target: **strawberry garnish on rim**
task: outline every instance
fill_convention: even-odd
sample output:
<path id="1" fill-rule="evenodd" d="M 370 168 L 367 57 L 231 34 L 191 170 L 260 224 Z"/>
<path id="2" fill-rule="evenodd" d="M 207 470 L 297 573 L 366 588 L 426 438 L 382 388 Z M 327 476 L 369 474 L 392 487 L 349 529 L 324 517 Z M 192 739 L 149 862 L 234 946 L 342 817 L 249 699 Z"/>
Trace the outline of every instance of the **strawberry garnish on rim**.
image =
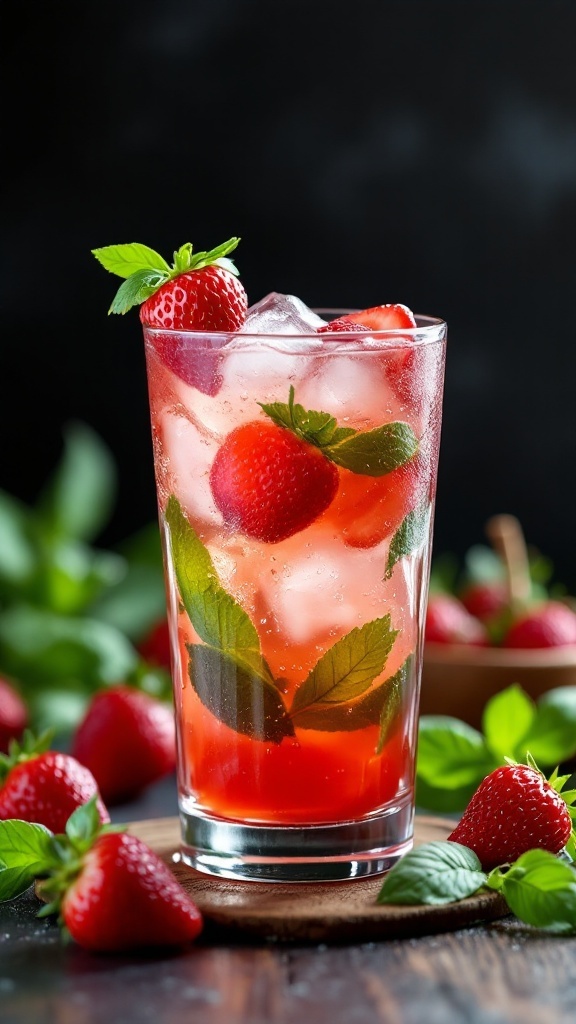
<path id="1" fill-rule="evenodd" d="M 355 324 L 360 324 L 366 326 L 372 331 L 383 331 L 414 328 L 417 322 L 411 310 L 405 304 L 397 303 L 395 304 L 386 304 L 365 309 L 356 313 L 347 314 L 345 318 Z"/>
<path id="2" fill-rule="evenodd" d="M 140 305 L 140 319 L 145 326 L 173 331 L 207 331 L 206 346 L 188 346 L 176 335 L 156 334 L 153 343 L 161 359 L 177 376 L 204 393 L 215 395 L 221 384 L 218 367 L 220 357 L 218 345 L 208 332 L 236 332 L 245 321 L 247 306 L 246 292 L 238 278 L 238 271 L 228 255 L 238 246 L 239 238 L 234 237 L 212 250 L 195 252 L 191 243 L 186 243 L 174 253 L 172 267 L 154 250 L 139 243 L 120 244 L 92 250 L 93 254 L 106 270 L 125 279 L 112 302 L 109 312 L 123 314 L 136 305 Z"/>

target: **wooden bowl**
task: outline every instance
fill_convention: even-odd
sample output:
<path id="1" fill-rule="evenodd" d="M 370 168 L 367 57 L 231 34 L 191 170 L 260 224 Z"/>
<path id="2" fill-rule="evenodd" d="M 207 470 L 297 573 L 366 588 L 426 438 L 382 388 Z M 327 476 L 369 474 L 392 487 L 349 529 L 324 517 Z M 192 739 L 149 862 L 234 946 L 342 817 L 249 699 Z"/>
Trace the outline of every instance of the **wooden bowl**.
<path id="1" fill-rule="evenodd" d="M 535 700 L 549 690 L 566 685 L 576 685 L 576 646 L 526 650 L 476 647 L 467 645 L 427 643 L 424 650 L 420 711 L 421 715 L 450 715 L 480 729 L 483 710 L 488 700 L 498 692 L 516 683 Z"/>

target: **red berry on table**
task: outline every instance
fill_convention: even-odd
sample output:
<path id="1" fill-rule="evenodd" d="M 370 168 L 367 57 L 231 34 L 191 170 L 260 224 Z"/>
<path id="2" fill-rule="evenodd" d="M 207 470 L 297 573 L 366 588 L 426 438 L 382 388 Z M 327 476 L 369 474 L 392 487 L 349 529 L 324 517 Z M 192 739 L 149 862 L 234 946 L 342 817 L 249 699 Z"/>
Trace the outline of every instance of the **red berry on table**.
<path id="1" fill-rule="evenodd" d="M 169 670 L 171 665 L 170 654 L 170 640 L 168 623 L 165 618 L 155 623 L 138 645 L 138 651 L 145 660 L 151 664 L 165 668 Z"/>
<path id="2" fill-rule="evenodd" d="M 133 798 L 148 786 L 174 770 L 176 757 L 174 713 L 172 707 L 156 698 L 128 686 L 115 686 L 98 692 L 93 697 L 82 721 L 75 732 L 72 744 L 72 753 L 83 765 L 87 766 L 97 781 L 103 799 L 110 805 Z"/>
<path id="3" fill-rule="evenodd" d="M 187 243 L 174 253 L 174 261 L 172 267 L 155 251 L 138 243 L 115 245 L 92 250 L 93 254 L 107 270 L 125 279 L 113 301 L 109 312 L 124 313 L 135 305 L 140 305 L 140 321 L 153 328 L 175 331 L 236 332 L 246 319 L 247 299 L 245 290 L 237 276 L 237 270 L 228 256 L 237 246 L 239 239 L 235 237 L 210 251 L 194 252 L 191 244 Z M 181 338 L 159 333 L 154 336 L 155 347 L 161 359 L 171 370 L 188 384 L 209 395 L 216 394 L 221 384 L 218 368 L 220 357 L 219 348 L 208 342 L 206 347 L 187 346 Z"/>
<path id="4" fill-rule="evenodd" d="M 61 904 L 61 917 L 74 940 L 85 949 L 97 952 L 116 952 L 147 947 L 182 945 L 195 940 L 202 929 L 201 913 L 160 857 L 137 837 L 124 833 L 108 833 L 98 837 L 92 847 L 84 856 L 79 874 L 64 894 Z"/>
<path id="5" fill-rule="evenodd" d="M 339 478 L 336 466 L 327 459 L 318 448 L 297 436 L 289 430 L 272 423 L 255 420 L 242 425 L 229 434 L 216 454 L 210 473 L 210 484 L 215 502 L 229 528 L 266 543 L 277 543 L 306 528 L 326 510 L 336 494 Z"/>
<path id="6" fill-rule="evenodd" d="M 503 646 L 509 648 L 528 649 L 551 648 L 569 645 L 576 645 L 576 614 L 566 605 L 559 601 L 549 600 L 528 611 L 511 625 L 503 640 Z"/>
<path id="7" fill-rule="evenodd" d="M 10 741 L 14 739 L 19 740 L 28 724 L 28 709 L 23 699 L 13 684 L 4 678 L 0 677 L 0 752 L 8 752 Z"/>
<path id="8" fill-rule="evenodd" d="M 11 867 L 19 868 L 3 875 L 4 899 L 13 899 L 25 891 L 36 878 L 38 895 L 46 902 L 38 916 L 57 914 L 59 922 L 75 942 L 86 950 L 99 953 L 115 953 L 157 947 L 178 947 L 194 941 L 202 930 L 203 920 L 201 912 L 176 879 L 165 862 L 144 842 L 117 826 L 100 823 L 93 798 L 72 814 L 62 835 L 54 836 L 39 830 L 36 825 L 20 820 L 0 824 L 0 849 Z"/>
<path id="9" fill-rule="evenodd" d="M 571 816 L 562 795 L 550 784 L 536 767 L 520 764 L 508 764 L 495 770 L 484 779 L 472 797 L 459 822 L 448 838 L 473 850 L 477 855 L 485 871 L 515 860 L 528 850 L 539 848 L 555 854 L 561 851 L 569 840 L 572 831 Z"/>
<path id="10" fill-rule="evenodd" d="M 48 739 L 42 738 L 35 741 L 31 734 L 25 733 L 23 745 L 12 743 L 9 754 L 0 756 L 0 821 L 14 818 L 41 824 L 55 833 L 62 832 L 71 813 L 94 796 L 100 820 L 107 823 L 110 819 L 92 772 L 69 753 L 44 749 Z"/>
<path id="11" fill-rule="evenodd" d="M 495 582 L 480 582 L 468 584 L 458 595 L 465 608 L 474 616 L 484 622 L 488 622 L 506 609 L 509 601 L 508 589 L 504 583 Z"/>
<path id="12" fill-rule="evenodd" d="M 464 644 L 478 646 L 487 646 L 489 641 L 487 629 L 485 625 L 469 613 L 460 600 L 451 594 L 445 593 L 430 594 L 427 609 L 425 623 L 425 642 L 448 644 Z"/>

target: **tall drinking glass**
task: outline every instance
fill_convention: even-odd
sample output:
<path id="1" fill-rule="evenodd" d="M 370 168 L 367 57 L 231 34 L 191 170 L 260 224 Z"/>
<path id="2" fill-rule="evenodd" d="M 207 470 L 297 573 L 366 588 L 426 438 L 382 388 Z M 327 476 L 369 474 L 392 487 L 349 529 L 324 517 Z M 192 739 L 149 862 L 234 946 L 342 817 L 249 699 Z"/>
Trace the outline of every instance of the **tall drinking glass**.
<path id="1" fill-rule="evenodd" d="M 413 844 L 414 786 L 419 691 L 441 420 L 446 324 L 437 318 L 419 317 L 409 330 L 311 335 L 215 334 L 144 327 L 155 471 L 164 556 L 178 743 L 178 787 L 183 859 L 196 869 L 228 878 L 288 881 L 335 880 L 384 872 Z M 328 320 L 346 311 L 319 311 Z"/>

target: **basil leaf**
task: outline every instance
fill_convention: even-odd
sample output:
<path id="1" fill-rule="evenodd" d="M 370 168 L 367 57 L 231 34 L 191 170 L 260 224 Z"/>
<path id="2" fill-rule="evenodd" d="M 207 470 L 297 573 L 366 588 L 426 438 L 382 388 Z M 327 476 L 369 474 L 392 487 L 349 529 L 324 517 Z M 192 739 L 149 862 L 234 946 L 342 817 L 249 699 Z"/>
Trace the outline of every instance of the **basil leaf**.
<path id="1" fill-rule="evenodd" d="M 390 614 L 354 629 L 339 640 L 319 660 L 306 679 L 295 692 L 291 712 L 293 716 L 301 710 L 316 705 L 330 704 L 353 700 L 366 690 L 383 669 L 397 634 L 391 627 Z"/>
<path id="2" fill-rule="evenodd" d="M 483 737 L 479 732 L 460 720 L 447 716 L 424 716 L 420 717 L 417 768 L 418 776 L 434 786 L 455 789 L 472 784 L 477 785 L 494 768 L 499 764 L 487 749 Z"/>
<path id="3" fill-rule="evenodd" d="M 536 705 L 518 684 L 513 684 L 495 695 L 486 704 L 483 712 L 482 725 L 487 745 L 497 758 L 517 757 L 522 761 L 526 755 L 525 738 L 536 717 Z"/>
<path id="4" fill-rule="evenodd" d="M 294 728 L 288 716 L 280 694 L 274 684 L 252 669 L 250 665 L 210 647 L 192 643 L 186 647 L 190 655 L 189 674 L 192 685 L 202 703 L 213 715 L 230 728 L 259 740 L 280 743 L 284 737 L 294 735 Z"/>
<path id="5" fill-rule="evenodd" d="M 369 431 L 358 432 L 342 440 L 337 444 L 332 444 L 322 448 L 323 453 L 334 463 L 355 473 L 377 477 L 383 476 L 407 462 L 418 451 L 418 441 L 411 427 L 407 424 L 400 422 L 392 422 Z"/>
<path id="6" fill-rule="evenodd" d="M 564 686 L 549 691 L 537 701 L 535 718 L 524 739 L 524 749 L 522 753 L 522 760 L 526 755 L 526 749 L 530 751 L 536 761 L 540 764 L 553 766 L 569 759 L 576 753 L 576 686 Z"/>
<path id="7" fill-rule="evenodd" d="M 415 848 L 404 856 L 388 873 L 377 897 L 379 904 L 442 905 L 468 897 L 478 891 L 486 882 L 486 875 L 482 870 L 479 859 L 474 852 L 461 844 L 445 841 L 434 841 Z"/>
<path id="8" fill-rule="evenodd" d="M 524 854 L 496 881 L 490 876 L 488 880 L 489 887 L 501 889 L 511 911 L 521 920 L 536 927 L 563 934 L 576 932 L 576 875 L 573 868 L 545 850 L 531 850 Z"/>
<path id="9" fill-rule="evenodd" d="M 390 579 L 394 566 L 400 558 L 413 554 L 423 543 L 428 533 L 432 506 L 424 504 L 408 513 L 394 534 L 390 545 L 384 579 Z"/>

